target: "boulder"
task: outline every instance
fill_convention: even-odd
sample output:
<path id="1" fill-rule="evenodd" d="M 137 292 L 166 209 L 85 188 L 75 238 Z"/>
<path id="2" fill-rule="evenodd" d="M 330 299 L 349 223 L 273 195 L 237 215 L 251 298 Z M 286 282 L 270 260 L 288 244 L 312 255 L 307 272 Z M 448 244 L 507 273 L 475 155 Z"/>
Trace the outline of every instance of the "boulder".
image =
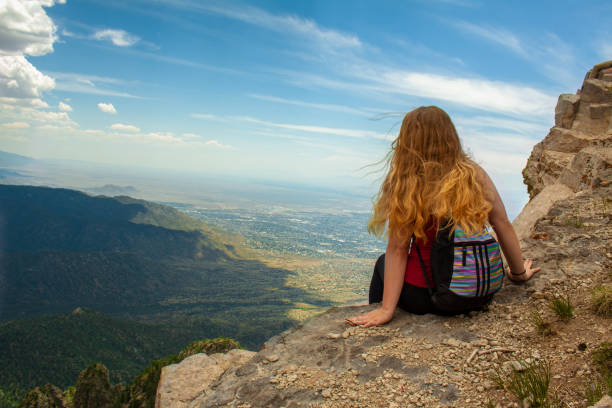
<path id="1" fill-rule="evenodd" d="M 560 200 L 566 199 L 574 195 L 574 191 L 565 185 L 561 184 L 554 184 L 546 186 L 533 200 L 526 204 L 521 212 L 513 221 L 513 226 L 520 241 L 529 238 L 532 232 L 532 228 L 539 219 L 547 215 L 554 203 Z"/>
<path id="2" fill-rule="evenodd" d="M 157 391 L 155 407 L 160 408 L 180 408 L 189 406 L 199 398 L 207 397 L 209 387 L 223 375 L 229 368 L 239 366 L 245 363 L 254 356 L 254 352 L 238 349 L 233 349 L 226 353 L 217 353 L 209 355 L 202 353 L 191 355 L 179 363 L 163 367 Z"/>
<path id="3" fill-rule="evenodd" d="M 610 395 L 606 395 L 602 397 L 602 399 L 595 405 L 588 408 L 612 408 L 612 397 L 608 396 Z"/>
<path id="4" fill-rule="evenodd" d="M 567 94 L 563 94 L 559 96 L 557 105 L 555 109 L 555 126 L 564 128 L 571 129 L 578 107 L 578 103 L 580 99 L 579 95 Z"/>

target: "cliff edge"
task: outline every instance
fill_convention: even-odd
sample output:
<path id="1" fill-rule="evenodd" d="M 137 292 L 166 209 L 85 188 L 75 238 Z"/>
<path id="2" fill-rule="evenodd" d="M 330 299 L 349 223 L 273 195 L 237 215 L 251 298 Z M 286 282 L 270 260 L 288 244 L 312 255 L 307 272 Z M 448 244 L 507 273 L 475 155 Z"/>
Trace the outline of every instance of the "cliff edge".
<path id="1" fill-rule="evenodd" d="M 559 401 L 570 407 L 584 407 L 602 397 L 612 369 L 612 327 L 610 320 L 612 305 L 612 202 L 611 198 L 612 80 L 612 61 L 596 65 L 588 74 L 580 92 L 575 95 L 561 95 L 555 113 L 555 125 L 545 139 L 535 146 L 523 173 L 531 199 L 515 223 L 525 256 L 532 258 L 543 270 L 523 286 L 506 282 L 487 311 L 452 317 L 412 315 L 398 310 L 391 323 L 382 327 L 364 329 L 345 326 L 344 318 L 373 309 L 369 305 L 334 308 L 269 340 L 260 352 L 242 355 L 238 363 L 217 369 L 215 359 L 204 359 L 208 365 L 198 367 L 198 377 L 189 374 L 178 379 L 179 367 L 164 367 L 159 385 L 156 407 L 407 407 L 550 406 Z M 513 389 L 512 381 L 526 371 L 539 373 L 551 382 L 543 401 L 533 396 L 519 396 Z M 561 313 L 559 304 L 569 305 L 570 313 Z M 183 388 L 189 390 L 189 398 L 181 397 Z"/>

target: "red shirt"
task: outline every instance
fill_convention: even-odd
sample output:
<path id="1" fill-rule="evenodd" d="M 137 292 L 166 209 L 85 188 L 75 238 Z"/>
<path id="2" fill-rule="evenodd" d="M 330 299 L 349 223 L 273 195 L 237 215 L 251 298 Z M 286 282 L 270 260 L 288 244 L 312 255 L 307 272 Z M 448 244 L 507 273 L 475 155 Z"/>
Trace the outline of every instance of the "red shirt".
<path id="1" fill-rule="evenodd" d="M 411 285 L 426 288 L 427 286 L 416 250 L 413 243 L 408 253 L 405 276 L 405 282 Z M 431 283 L 433 284 L 433 281 L 430 262 L 430 256 L 432 245 L 436 237 L 437 229 L 434 223 L 430 223 L 426 229 L 427 242 L 425 243 L 420 240 L 416 241 L 423 259 Z"/>

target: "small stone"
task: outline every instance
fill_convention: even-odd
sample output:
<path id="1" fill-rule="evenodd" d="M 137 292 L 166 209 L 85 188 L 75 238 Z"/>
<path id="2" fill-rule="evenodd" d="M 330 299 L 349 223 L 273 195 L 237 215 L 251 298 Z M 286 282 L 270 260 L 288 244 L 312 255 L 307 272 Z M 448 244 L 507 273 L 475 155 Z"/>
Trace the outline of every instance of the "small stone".
<path id="1" fill-rule="evenodd" d="M 349 337 L 350 335 L 350 334 L 349 330 L 345 330 L 342 334 L 342 337 L 345 339 Z"/>
<path id="2" fill-rule="evenodd" d="M 327 389 L 325 389 L 321 391 L 321 395 L 325 398 L 330 398 L 332 394 L 331 395 L 331 390 L 326 388 Z"/>
<path id="3" fill-rule="evenodd" d="M 328 333 L 327 336 L 328 338 L 333 339 L 338 339 L 342 336 L 340 334 L 334 333 Z"/>
<path id="4" fill-rule="evenodd" d="M 453 347 L 460 347 L 462 343 L 462 342 L 459 341 L 453 338 L 450 338 L 443 341 L 443 344 Z"/>
<path id="5" fill-rule="evenodd" d="M 279 360 L 279 356 L 275 354 L 272 354 L 266 357 L 267 361 L 271 362 L 275 362 Z"/>

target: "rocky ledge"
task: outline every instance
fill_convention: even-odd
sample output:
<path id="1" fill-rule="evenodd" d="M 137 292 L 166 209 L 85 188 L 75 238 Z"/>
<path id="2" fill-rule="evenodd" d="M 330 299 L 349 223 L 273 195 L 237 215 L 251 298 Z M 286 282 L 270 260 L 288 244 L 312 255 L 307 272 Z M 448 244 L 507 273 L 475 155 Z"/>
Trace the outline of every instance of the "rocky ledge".
<path id="1" fill-rule="evenodd" d="M 363 305 L 334 308 L 269 340 L 259 353 L 243 352 L 239 362 L 219 368 L 216 359 L 200 359 L 196 372 L 186 366 L 164 367 L 158 390 L 158 407 L 454 407 L 508 407 L 531 406 L 527 399 L 519 400 L 510 383 L 514 374 L 535 365 L 548 368 L 550 406 L 585 407 L 590 400 L 587 391 L 602 381 L 601 363 L 612 365 L 612 326 L 609 321 L 612 305 L 612 207 L 610 179 L 610 153 L 612 102 L 612 65 L 612 61 L 595 66 L 588 74 L 581 92 L 577 95 L 560 97 L 556 115 L 556 125 L 545 139 L 535 147 L 524 172 L 532 199 L 515 222 L 525 256 L 533 258 L 542 271 L 523 286 L 507 282 L 487 311 L 454 317 L 418 316 L 399 311 L 391 322 L 385 326 L 365 329 L 345 326 L 344 318 L 370 310 L 375 306 Z M 594 308 L 594 289 L 608 292 L 608 309 Z M 573 308 L 570 318 L 555 312 L 553 304 L 566 300 Z M 173 399 L 163 398 L 164 390 L 182 381 L 193 384 L 174 388 L 174 392 L 189 391 Z M 187 373 L 180 381 L 177 377 L 181 371 Z"/>

